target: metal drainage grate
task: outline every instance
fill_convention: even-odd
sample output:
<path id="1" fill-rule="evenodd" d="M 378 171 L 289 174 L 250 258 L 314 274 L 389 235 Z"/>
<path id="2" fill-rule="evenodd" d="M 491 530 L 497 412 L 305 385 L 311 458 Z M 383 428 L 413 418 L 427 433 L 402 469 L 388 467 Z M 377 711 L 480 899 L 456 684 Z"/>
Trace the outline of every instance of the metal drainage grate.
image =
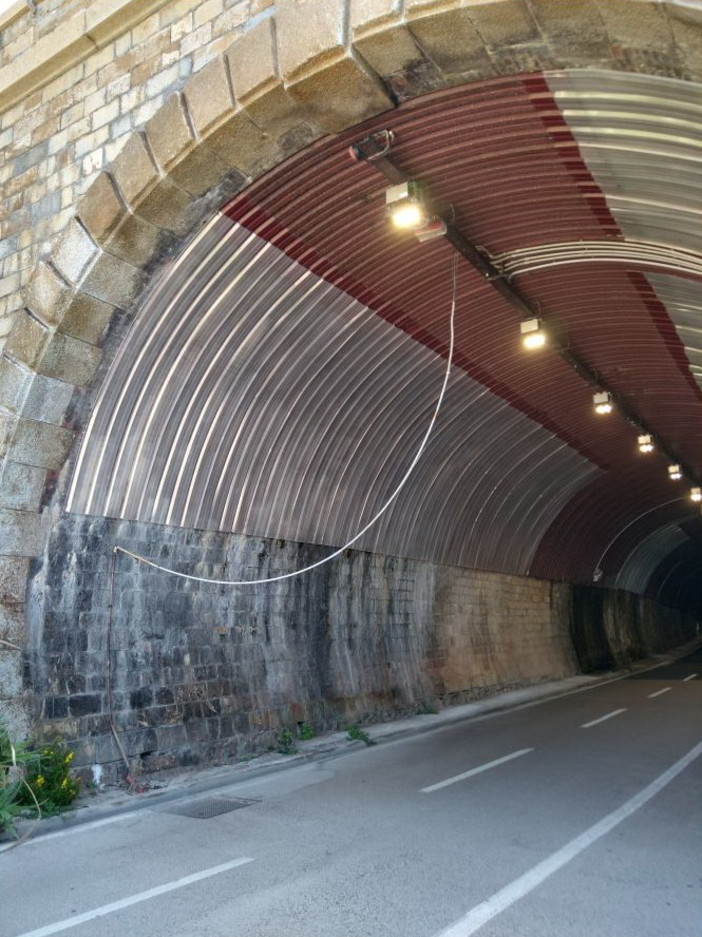
<path id="1" fill-rule="evenodd" d="M 182 805 L 163 808 L 162 812 L 198 819 L 207 819 L 243 808 L 258 802 L 254 800 L 240 799 L 207 798 Z"/>

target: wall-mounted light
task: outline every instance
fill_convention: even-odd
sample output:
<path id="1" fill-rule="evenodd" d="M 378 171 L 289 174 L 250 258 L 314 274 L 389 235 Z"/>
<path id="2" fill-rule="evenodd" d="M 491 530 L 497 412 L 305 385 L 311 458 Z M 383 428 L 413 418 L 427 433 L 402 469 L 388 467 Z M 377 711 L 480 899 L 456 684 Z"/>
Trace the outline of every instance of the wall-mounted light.
<path id="1" fill-rule="evenodd" d="M 426 226 L 428 219 L 428 214 L 425 206 L 421 184 L 413 180 L 386 188 L 386 207 L 393 225 L 397 228 L 411 231 Z"/>
<path id="2" fill-rule="evenodd" d="M 668 473 L 670 480 L 674 480 L 676 481 L 682 479 L 682 473 L 680 465 L 676 464 L 670 464 L 668 467 Z"/>
<path id="3" fill-rule="evenodd" d="M 702 502 L 702 488 L 698 487 L 693 487 L 690 491 L 690 497 L 693 502 L 697 503 Z"/>
<path id="4" fill-rule="evenodd" d="M 594 409 L 597 414 L 608 414 L 612 412 L 613 407 L 611 395 L 608 392 L 604 391 L 602 392 L 596 392 L 593 396 L 593 401 Z"/>
<path id="5" fill-rule="evenodd" d="M 638 435 L 638 448 L 640 452 L 645 453 L 650 453 L 654 447 L 653 443 L 652 438 L 649 434 Z"/>
<path id="6" fill-rule="evenodd" d="M 544 347 L 547 341 L 547 334 L 540 318 L 524 319 L 520 324 L 520 329 L 523 348 L 532 350 Z"/>

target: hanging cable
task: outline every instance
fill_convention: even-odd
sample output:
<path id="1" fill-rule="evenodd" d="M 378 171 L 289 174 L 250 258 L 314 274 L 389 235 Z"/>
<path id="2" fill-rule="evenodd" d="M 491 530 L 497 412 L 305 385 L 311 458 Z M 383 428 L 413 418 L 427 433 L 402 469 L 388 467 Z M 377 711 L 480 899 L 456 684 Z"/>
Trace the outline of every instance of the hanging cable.
<path id="1" fill-rule="evenodd" d="M 360 539 L 381 518 L 396 499 L 412 474 L 427 445 L 437 420 L 446 393 L 452 365 L 455 340 L 455 315 L 457 291 L 457 268 L 458 254 L 454 252 L 452 268 L 452 296 L 449 319 L 450 338 L 448 354 L 442 387 L 431 419 L 420 445 L 411 463 L 396 488 L 384 504 L 364 527 L 342 546 L 324 558 L 300 569 L 288 573 L 255 580 L 240 580 L 236 581 L 205 578 L 183 573 L 158 564 L 144 556 L 132 552 L 121 546 L 114 546 L 113 553 L 121 552 L 137 561 L 168 574 L 188 580 L 218 585 L 244 587 L 272 583 L 305 574 L 335 559 Z"/>

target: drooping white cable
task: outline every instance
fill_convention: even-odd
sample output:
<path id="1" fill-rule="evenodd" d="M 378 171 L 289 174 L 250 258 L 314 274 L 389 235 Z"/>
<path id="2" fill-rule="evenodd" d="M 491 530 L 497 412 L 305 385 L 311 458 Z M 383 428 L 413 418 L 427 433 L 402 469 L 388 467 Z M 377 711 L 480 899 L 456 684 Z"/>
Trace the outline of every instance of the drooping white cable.
<path id="1" fill-rule="evenodd" d="M 121 552 L 146 565 L 171 575 L 188 580 L 218 585 L 224 585 L 240 587 L 266 584 L 284 580 L 305 574 L 335 559 L 356 542 L 381 518 L 396 499 L 412 474 L 427 445 L 435 425 L 446 394 L 453 360 L 455 337 L 455 316 L 457 289 L 457 263 L 458 255 L 454 253 L 452 273 L 452 298 L 449 319 L 449 348 L 443 382 L 430 422 L 418 449 L 413 459 L 398 485 L 383 505 L 365 526 L 343 545 L 327 556 L 316 562 L 288 573 L 254 580 L 241 580 L 237 581 L 206 578 L 180 572 L 158 564 L 144 556 L 132 552 L 121 546 L 114 546 L 113 553 Z"/>

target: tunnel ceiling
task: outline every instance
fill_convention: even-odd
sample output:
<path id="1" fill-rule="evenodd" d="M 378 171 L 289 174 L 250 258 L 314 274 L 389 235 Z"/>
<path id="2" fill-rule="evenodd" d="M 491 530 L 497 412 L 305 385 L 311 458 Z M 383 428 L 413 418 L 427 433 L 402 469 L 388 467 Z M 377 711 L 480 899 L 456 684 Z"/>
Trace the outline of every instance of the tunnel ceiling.
<path id="1" fill-rule="evenodd" d="M 533 306 L 557 324 L 562 339 L 688 469 L 689 480 L 671 483 L 660 451 L 643 457 L 636 450 L 636 429 L 618 412 L 601 418 L 592 413 L 593 388 L 552 348 L 527 355 L 519 345 L 519 313 L 462 258 L 457 265 L 456 351 L 447 397 L 428 448 L 393 507 L 357 546 L 435 561 L 588 583 L 599 568 L 605 581 L 643 592 L 654 581 L 671 593 L 671 574 L 653 576 L 675 555 L 674 577 L 686 582 L 699 558 L 702 520 L 687 494 L 702 472 L 702 260 L 700 252 L 700 102 L 690 84 L 669 79 L 591 71 L 560 71 L 481 81 L 417 98 L 343 136 L 324 139 L 256 182 L 219 213 L 154 284 L 98 395 L 74 469 L 68 510 L 341 546 L 370 519 L 397 485 L 417 450 L 440 390 L 448 348 L 454 250 L 441 238 L 424 243 L 390 229 L 385 216 L 385 181 L 371 163 L 353 163 L 348 144 L 379 129 L 393 130 L 392 160 L 408 175 L 426 183 L 462 233 L 496 263 Z"/>

